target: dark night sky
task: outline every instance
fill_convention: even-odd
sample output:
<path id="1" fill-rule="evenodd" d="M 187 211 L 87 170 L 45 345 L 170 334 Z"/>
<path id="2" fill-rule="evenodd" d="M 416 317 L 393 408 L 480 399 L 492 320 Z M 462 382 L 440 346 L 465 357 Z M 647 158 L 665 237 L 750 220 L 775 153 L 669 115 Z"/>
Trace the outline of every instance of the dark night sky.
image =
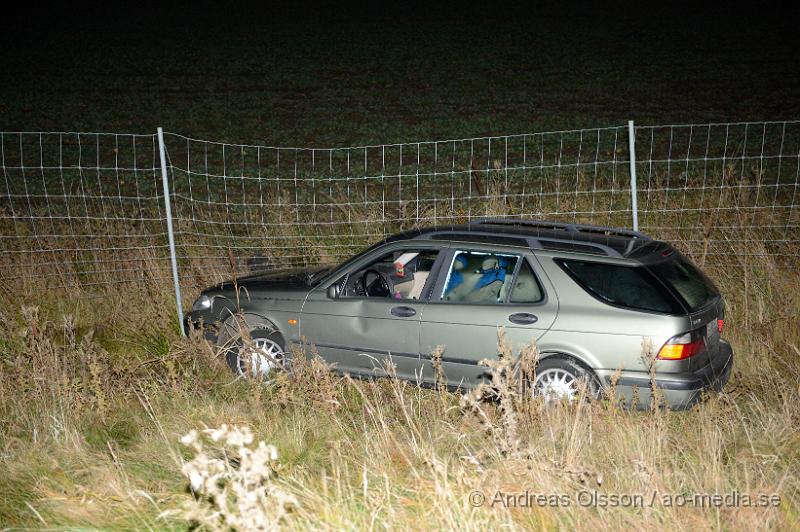
<path id="1" fill-rule="evenodd" d="M 229 140 L 261 140 L 287 144 L 334 144 L 533 131 L 544 128 L 606 125 L 632 118 L 645 122 L 800 119 L 800 75 L 796 1 L 746 7 L 713 3 L 631 7 L 628 3 L 577 3 L 541 2 L 511 10 L 489 3 L 479 8 L 399 6 L 388 10 L 376 3 L 353 8 L 272 7 L 250 8 L 197 3 L 182 8 L 143 4 L 122 8 L 107 5 L 77 11 L 74 3 L 65 7 L 30 9 L 5 16 L 2 21 L 2 86 L 0 90 L 0 129 L 148 131 L 159 125 L 190 134 Z"/>

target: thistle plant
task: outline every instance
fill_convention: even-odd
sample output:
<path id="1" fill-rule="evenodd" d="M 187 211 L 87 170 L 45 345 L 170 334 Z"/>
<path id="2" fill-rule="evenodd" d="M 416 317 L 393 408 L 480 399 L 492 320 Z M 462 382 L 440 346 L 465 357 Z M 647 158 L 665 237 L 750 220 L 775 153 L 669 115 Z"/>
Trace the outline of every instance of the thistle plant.
<path id="1" fill-rule="evenodd" d="M 229 426 L 224 424 L 217 429 L 192 430 L 180 439 L 181 443 L 195 453 L 193 459 L 183 465 L 182 471 L 189 481 L 189 487 L 195 498 L 181 511 L 184 517 L 195 524 L 210 529 L 258 530 L 275 530 L 287 519 L 298 504 L 294 496 L 287 493 L 275 484 L 274 479 L 278 462 L 277 448 L 262 441 L 254 445 L 254 436 L 248 427 Z"/>

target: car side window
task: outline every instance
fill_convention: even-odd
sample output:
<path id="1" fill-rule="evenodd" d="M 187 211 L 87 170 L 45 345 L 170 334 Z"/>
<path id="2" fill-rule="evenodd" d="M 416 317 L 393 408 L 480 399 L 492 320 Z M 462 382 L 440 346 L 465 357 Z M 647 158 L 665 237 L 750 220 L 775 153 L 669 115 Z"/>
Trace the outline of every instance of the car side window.
<path id="1" fill-rule="evenodd" d="M 513 276 L 519 257 L 515 255 L 489 252 L 467 251 L 456 251 L 451 262 L 440 300 L 452 302 L 462 302 L 486 304 L 499 304 L 505 301 L 513 280 Z"/>
<path id="2" fill-rule="evenodd" d="M 340 297 L 359 297 L 382 298 L 402 300 L 413 300 L 422 299 L 424 289 L 439 253 L 439 249 L 403 249 L 390 252 L 362 267 L 348 275 L 342 280 L 343 286 Z"/>
<path id="3" fill-rule="evenodd" d="M 682 313 L 683 311 L 679 303 L 660 281 L 644 267 L 575 260 L 556 259 L 557 264 L 586 291 L 605 303 L 628 308 L 667 313 Z"/>
<path id="4" fill-rule="evenodd" d="M 528 260 L 523 260 L 515 283 L 513 287 L 509 301 L 512 303 L 539 303 L 544 299 L 543 291 L 539 282 L 535 275 L 531 266 Z"/>

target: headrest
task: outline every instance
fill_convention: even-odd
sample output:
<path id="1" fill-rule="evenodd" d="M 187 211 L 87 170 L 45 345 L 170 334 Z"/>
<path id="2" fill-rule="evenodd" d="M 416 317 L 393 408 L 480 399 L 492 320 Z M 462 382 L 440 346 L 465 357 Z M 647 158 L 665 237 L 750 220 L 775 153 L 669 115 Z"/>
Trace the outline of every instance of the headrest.
<path id="1" fill-rule="evenodd" d="M 490 257 L 483 260 L 481 268 L 484 271 L 492 270 L 498 267 L 498 262 L 497 258 L 493 257 Z"/>
<path id="2" fill-rule="evenodd" d="M 453 266 L 453 269 L 457 271 L 462 270 L 466 267 L 467 263 L 467 261 L 466 257 L 462 255 L 458 255 L 455 259 Z"/>

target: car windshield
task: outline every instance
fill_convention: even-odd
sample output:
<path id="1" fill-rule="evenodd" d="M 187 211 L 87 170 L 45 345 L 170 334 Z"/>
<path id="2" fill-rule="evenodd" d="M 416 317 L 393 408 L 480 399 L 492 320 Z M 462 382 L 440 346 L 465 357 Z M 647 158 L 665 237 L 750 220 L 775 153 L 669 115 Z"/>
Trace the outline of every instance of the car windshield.
<path id="1" fill-rule="evenodd" d="M 714 283 L 709 279 L 686 258 L 676 253 L 676 258 L 659 263 L 646 266 L 650 271 L 678 294 L 692 311 L 698 310 L 720 295 Z"/>
<path id="2" fill-rule="evenodd" d="M 310 271 L 307 278 L 307 284 L 310 286 L 314 286 L 320 282 L 325 276 L 328 273 L 335 267 L 333 266 L 326 266 L 320 268 L 316 270 Z"/>
<path id="3" fill-rule="evenodd" d="M 388 242 L 385 240 L 377 243 L 357 254 L 352 256 L 343 262 L 337 265 L 323 267 L 312 274 L 308 281 L 311 286 L 315 286 L 325 280 L 331 274 L 341 271 L 359 259 L 366 254 L 382 246 Z"/>

